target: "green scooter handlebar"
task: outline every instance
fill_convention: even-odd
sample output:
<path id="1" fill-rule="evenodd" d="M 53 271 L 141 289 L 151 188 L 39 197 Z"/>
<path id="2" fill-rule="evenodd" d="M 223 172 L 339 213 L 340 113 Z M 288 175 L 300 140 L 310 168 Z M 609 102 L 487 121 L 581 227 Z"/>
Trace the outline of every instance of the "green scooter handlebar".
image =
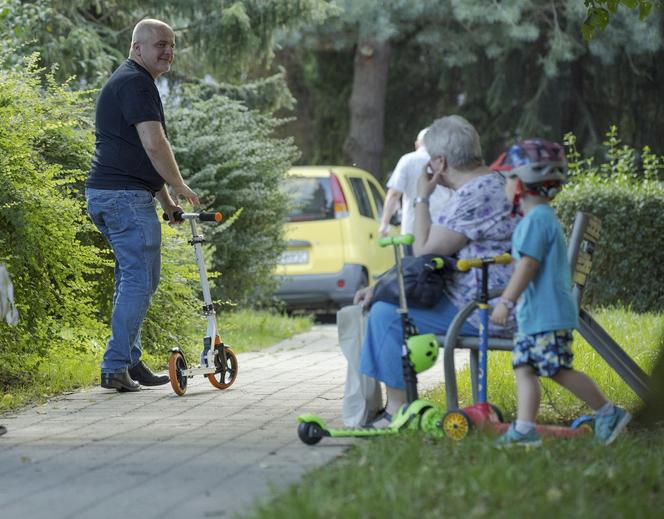
<path id="1" fill-rule="evenodd" d="M 411 234 L 406 234 L 404 235 L 391 237 L 391 236 L 379 238 L 378 243 L 380 247 L 385 247 L 393 245 L 412 245 L 414 241 L 414 236 Z"/>

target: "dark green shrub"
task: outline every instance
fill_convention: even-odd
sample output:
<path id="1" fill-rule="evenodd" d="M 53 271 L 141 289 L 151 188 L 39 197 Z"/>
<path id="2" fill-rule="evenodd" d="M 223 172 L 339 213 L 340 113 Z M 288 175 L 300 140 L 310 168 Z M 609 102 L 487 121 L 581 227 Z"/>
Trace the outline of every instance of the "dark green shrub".
<path id="1" fill-rule="evenodd" d="M 205 207 L 221 211 L 232 225 L 208 226 L 205 233 L 213 248 L 211 259 L 213 270 L 221 274 L 216 283 L 215 296 L 224 301 L 230 300 L 239 304 L 251 304 L 258 289 L 271 285 L 274 266 L 283 248 L 282 230 L 287 208 L 286 198 L 279 189 L 280 180 L 298 154 L 291 140 L 273 138 L 273 130 L 283 122 L 270 115 L 247 109 L 242 103 L 218 94 L 211 94 L 200 87 L 188 86 L 176 95 L 170 96 L 166 106 L 169 131 L 183 175 L 199 194 Z"/>
<path id="2" fill-rule="evenodd" d="M 621 304 L 631 307 L 635 311 L 659 311 L 664 309 L 664 292 L 661 284 L 664 274 L 664 183 L 661 179 L 663 160 L 644 149 L 638 162 L 638 155 L 632 148 L 622 145 L 617 136 L 617 130 L 613 127 L 607 135 L 607 161 L 597 164 L 591 159 L 582 159 L 576 150 L 574 136 L 566 136 L 571 180 L 554 202 L 559 217 L 568 231 L 571 227 L 576 211 L 588 212 L 598 217 L 602 223 L 601 239 L 593 260 L 593 271 L 584 295 L 584 303 L 603 306 Z"/>

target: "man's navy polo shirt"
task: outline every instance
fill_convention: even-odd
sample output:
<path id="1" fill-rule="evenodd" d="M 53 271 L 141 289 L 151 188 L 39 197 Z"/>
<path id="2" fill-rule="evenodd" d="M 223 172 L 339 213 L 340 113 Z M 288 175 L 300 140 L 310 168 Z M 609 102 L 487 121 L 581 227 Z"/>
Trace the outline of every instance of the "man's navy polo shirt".
<path id="1" fill-rule="evenodd" d="M 160 121 L 165 131 L 165 120 L 161 100 L 154 81 L 148 71 L 131 59 L 127 59 L 111 76 L 101 90 L 96 107 L 96 148 L 86 186 L 95 189 L 146 189 L 156 194 L 163 186 L 165 181 L 156 171 L 142 145 L 135 124 L 147 121 Z"/>

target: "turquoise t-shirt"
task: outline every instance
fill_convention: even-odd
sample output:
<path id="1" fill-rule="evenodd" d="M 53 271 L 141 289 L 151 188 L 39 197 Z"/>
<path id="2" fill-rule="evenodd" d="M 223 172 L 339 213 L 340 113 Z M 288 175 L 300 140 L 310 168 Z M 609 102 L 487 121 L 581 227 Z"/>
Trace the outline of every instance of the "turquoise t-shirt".
<path id="1" fill-rule="evenodd" d="M 552 208 L 547 204 L 540 204 L 528 212 L 515 229 L 512 240 L 512 255 L 519 260 L 524 254 L 540 262 L 538 272 L 519 299 L 516 311 L 517 324 L 520 332 L 528 335 L 550 331 L 576 328 L 578 324 L 578 310 L 572 291 L 571 269 L 567 257 L 567 249 L 560 224 Z"/>

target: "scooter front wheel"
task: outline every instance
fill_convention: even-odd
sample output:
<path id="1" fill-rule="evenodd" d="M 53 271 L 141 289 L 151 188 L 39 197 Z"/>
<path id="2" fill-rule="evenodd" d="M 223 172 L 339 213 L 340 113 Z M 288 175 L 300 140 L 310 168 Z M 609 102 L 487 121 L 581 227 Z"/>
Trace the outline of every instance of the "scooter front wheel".
<path id="1" fill-rule="evenodd" d="M 315 423 L 311 422 L 303 422 L 298 425 L 298 436 L 300 440 L 304 443 L 308 445 L 314 445 L 321 441 L 322 437 L 319 426 Z"/>
<path id="2" fill-rule="evenodd" d="M 458 441 L 464 439 L 472 428 L 472 423 L 468 414 L 461 410 L 448 411 L 443 418 L 442 424 L 445 435 L 449 438 Z"/>
<path id="3" fill-rule="evenodd" d="M 187 387 L 187 376 L 182 373 L 188 368 L 183 354 L 179 351 L 173 351 L 169 358 L 168 367 L 170 382 L 174 391 L 178 396 L 182 396 L 185 394 Z"/>
<path id="4" fill-rule="evenodd" d="M 214 361 L 216 369 L 216 373 L 206 375 L 210 383 L 215 387 L 219 389 L 225 389 L 229 387 L 235 382 L 238 371 L 238 361 L 235 353 L 229 347 L 224 347 L 225 358 L 226 362 L 223 362 L 220 347 L 215 353 Z"/>

